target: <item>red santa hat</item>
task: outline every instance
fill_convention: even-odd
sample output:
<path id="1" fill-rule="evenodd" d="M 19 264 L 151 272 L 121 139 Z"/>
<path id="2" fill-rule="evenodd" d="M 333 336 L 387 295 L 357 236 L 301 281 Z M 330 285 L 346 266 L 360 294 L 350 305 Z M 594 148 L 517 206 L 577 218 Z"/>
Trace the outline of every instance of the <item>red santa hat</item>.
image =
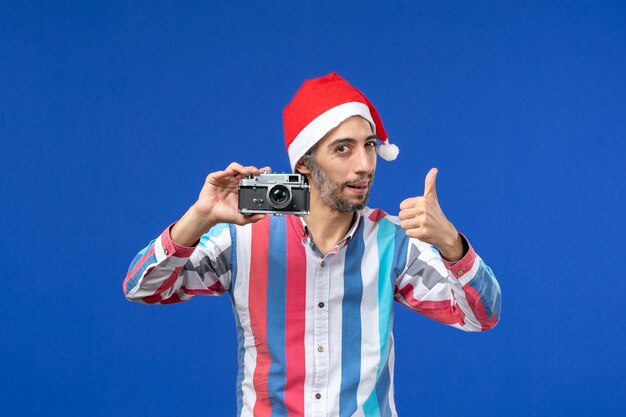
<path id="1" fill-rule="evenodd" d="M 377 151 L 382 158 L 389 161 L 396 159 L 399 152 L 398 146 L 389 143 L 388 137 L 377 111 L 370 101 L 358 90 L 337 74 L 333 72 L 325 76 L 305 81 L 292 100 L 285 108 L 283 112 L 283 120 L 285 140 L 292 170 L 295 171 L 295 166 L 299 159 L 332 129 L 336 127 L 347 118 L 358 115 L 369 121 L 382 144 Z"/>

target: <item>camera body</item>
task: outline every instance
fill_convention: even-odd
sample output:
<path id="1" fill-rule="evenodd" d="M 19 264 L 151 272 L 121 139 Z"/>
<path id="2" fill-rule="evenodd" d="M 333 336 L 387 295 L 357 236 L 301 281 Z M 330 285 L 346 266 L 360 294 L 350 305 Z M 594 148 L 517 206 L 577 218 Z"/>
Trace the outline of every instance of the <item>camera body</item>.
<path id="1" fill-rule="evenodd" d="M 290 214 L 298 216 L 304 216 L 310 214 L 310 186 L 306 181 L 306 177 L 300 174 L 274 173 L 263 172 L 257 176 L 248 175 L 239 181 L 238 206 L 239 212 L 243 214 L 250 214 L 263 213 L 279 215 Z"/>

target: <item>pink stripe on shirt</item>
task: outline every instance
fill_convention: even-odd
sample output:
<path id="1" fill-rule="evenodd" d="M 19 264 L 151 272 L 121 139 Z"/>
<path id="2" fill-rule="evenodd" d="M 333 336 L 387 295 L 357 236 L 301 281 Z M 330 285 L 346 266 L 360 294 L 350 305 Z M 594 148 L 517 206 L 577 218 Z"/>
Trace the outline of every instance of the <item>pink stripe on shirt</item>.
<path id="1" fill-rule="evenodd" d="M 465 315 L 458 306 L 457 304 L 452 305 L 450 300 L 433 301 L 429 300 L 418 300 L 413 297 L 413 286 L 409 284 L 398 291 L 411 308 L 433 319 L 446 324 L 456 324 L 465 325 Z"/>
<path id="2" fill-rule="evenodd" d="M 271 405 L 268 394 L 268 375 L 271 362 L 268 349 L 266 324 L 267 320 L 267 289 L 268 267 L 269 217 L 252 225 L 251 237 L 252 243 L 251 251 L 249 285 L 248 307 L 250 318 L 250 324 L 256 347 L 256 365 L 253 375 L 253 384 L 256 395 L 256 400 L 253 411 L 254 417 L 269 417 L 271 413 Z"/>
<path id="3" fill-rule="evenodd" d="M 286 372 L 284 395 L 284 402 L 290 416 L 297 415 L 298 410 L 304 410 L 304 382 L 306 373 L 305 364 L 305 323 L 306 301 L 306 253 L 301 237 L 302 226 L 298 218 L 292 218 L 287 225 L 287 266 L 286 299 L 286 319 L 289 323 L 285 327 L 286 331 L 285 338 Z"/>
<path id="4" fill-rule="evenodd" d="M 127 292 L 126 288 L 128 280 L 132 278 L 143 265 L 149 257 L 153 255 L 154 253 L 154 245 L 152 245 L 149 251 L 145 253 L 135 265 L 131 272 L 128 273 L 123 283 L 123 290 L 126 295 L 128 293 Z"/>

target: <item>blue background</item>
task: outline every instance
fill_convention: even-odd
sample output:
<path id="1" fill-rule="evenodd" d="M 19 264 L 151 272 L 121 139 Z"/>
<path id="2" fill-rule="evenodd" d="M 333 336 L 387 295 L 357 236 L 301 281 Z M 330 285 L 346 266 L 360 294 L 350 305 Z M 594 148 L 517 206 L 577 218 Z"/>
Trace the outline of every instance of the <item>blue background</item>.
<path id="1" fill-rule="evenodd" d="M 502 321 L 494 331 L 469 335 L 396 308 L 396 402 L 400 416 L 625 416 L 624 284 L 626 85 L 626 3 L 619 1 L 523 1 L 255 2 L 9 1 L 0 2 L 0 269 L 2 288 L 0 340 L 0 397 L 3 415 L 128 416 L 231 416 L 235 414 L 236 338 L 228 297 L 202 298 L 171 306 L 145 306 L 125 301 L 120 287 L 132 257 L 194 202 L 206 175 L 235 160 L 246 164 L 271 165 L 276 172 L 289 170 L 282 137 L 281 110 L 305 79 L 336 71 L 366 93 L 378 108 L 392 141 L 402 149 L 397 162 L 380 161 L 370 205 L 397 214 L 402 199 L 421 194 L 427 169 L 437 165 L 439 200 L 449 219 L 466 234 L 497 276 L 503 291 Z"/>

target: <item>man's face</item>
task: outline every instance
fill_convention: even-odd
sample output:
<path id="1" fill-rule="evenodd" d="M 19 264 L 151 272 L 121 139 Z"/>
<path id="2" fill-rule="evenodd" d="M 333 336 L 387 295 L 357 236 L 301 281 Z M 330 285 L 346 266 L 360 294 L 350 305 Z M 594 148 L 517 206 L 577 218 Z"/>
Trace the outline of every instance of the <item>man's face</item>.
<path id="1" fill-rule="evenodd" d="M 370 193 L 376 166 L 376 155 L 377 140 L 368 121 L 358 116 L 354 116 L 347 119 L 334 129 L 329 132 L 318 144 L 313 156 L 314 162 L 305 169 L 312 179 L 313 185 L 325 205 L 336 211 L 343 212 L 353 212 L 363 208 L 366 204 Z"/>

